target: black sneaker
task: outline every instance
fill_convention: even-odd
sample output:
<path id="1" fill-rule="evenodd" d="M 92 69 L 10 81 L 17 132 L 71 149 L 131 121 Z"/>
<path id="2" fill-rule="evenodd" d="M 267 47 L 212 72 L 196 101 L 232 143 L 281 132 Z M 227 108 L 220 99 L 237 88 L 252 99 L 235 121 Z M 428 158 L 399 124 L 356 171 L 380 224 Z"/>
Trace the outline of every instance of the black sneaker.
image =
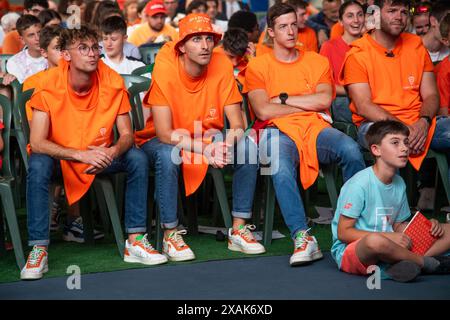
<path id="1" fill-rule="evenodd" d="M 71 242 L 84 243 L 85 242 L 84 235 L 84 227 L 81 216 L 76 219 L 70 225 L 66 225 L 64 226 L 63 235 L 63 240 L 66 241 Z M 99 231 L 94 229 L 93 234 L 94 240 L 98 240 L 104 238 L 104 234 L 103 233 Z"/>
<path id="2" fill-rule="evenodd" d="M 418 265 L 412 261 L 404 260 L 391 265 L 386 271 L 386 274 L 388 274 L 392 280 L 400 282 L 409 282 L 413 280 L 421 273 L 421 269 L 419 265 Z"/>

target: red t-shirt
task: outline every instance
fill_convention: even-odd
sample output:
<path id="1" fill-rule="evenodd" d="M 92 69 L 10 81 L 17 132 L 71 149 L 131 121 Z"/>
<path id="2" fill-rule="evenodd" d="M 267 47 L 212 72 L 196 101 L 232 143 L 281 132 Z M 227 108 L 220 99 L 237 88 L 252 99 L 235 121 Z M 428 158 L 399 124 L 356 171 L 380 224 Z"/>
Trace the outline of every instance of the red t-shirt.
<path id="1" fill-rule="evenodd" d="M 332 68 L 333 74 L 334 83 L 337 85 L 344 85 L 340 82 L 338 77 L 344 62 L 345 54 L 350 50 L 350 46 L 344 41 L 342 37 L 340 37 L 324 42 L 321 48 L 320 54 L 328 58 L 329 61 Z"/>

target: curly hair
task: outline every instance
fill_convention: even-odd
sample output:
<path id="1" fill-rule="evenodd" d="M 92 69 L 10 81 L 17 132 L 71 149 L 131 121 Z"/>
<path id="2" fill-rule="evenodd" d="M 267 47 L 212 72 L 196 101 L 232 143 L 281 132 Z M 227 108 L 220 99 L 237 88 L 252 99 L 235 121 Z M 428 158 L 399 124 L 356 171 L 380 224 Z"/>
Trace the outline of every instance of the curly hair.
<path id="1" fill-rule="evenodd" d="M 79 29 L 74 28 L 74 29 L 63 29 L 59 38 L 58 45 L 62 50 L 66 49 L 72 44 L 80 40 L 90 39 L 95 41 L 99 41 L 99 36 L 96 30 L 84 24 L 82 24 Z"/>

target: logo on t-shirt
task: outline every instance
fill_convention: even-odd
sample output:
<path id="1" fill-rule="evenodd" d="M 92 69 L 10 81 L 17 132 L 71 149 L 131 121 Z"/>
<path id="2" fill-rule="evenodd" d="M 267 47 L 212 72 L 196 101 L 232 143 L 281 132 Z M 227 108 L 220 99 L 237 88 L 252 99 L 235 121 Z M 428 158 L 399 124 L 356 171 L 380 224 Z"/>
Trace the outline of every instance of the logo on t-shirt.
<path id="1" fill-rule="evenodd" d="M 209 112 L 206 118 L 206 120 L 213 120 L 217 119 L 217 111 L 215 107 L 213 105 L 209 110 Z"/>
<path id="2" fill-rule="evenodd" d="M 345 203 L 344 209 L 348 209 L 346 210 L 351 209 L 352 205 L 352 203 L 347 203 L 346 205 Z"/>
<path id="3" fill-rule="evenodd" d="M 415 83 L 416 78 L 412 75 L 411 75 L 407 77 L 408 85 L 403 87 L 404 90 L 418 89 L 419 87 L 419 85 Z"/>
<path id="4" fill-rule="evenodd" d="M 392 229 L 392 225 L 394 221 L 394 208 L 392 207 L 378 207 L 376 208 L 375 225 L 374 232 L 388 232 L 393 231 Z"/>

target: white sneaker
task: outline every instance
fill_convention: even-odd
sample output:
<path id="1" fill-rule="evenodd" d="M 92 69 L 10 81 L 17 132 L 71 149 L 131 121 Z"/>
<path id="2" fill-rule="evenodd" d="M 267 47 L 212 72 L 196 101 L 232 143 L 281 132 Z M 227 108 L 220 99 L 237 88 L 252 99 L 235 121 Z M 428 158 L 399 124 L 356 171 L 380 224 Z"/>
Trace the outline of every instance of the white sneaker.
<path id="1" fill-rule="evenodd" d="M 164 237 L 163 242 L 163 253 L 167 256 L 170 261 L 186 261 L 195 259 L 195 255 L 188 245 L 183 240 L 182 236 L 188 232 L 185 230 L 181 230 L 179 231 L 175 231 L 171 233 L 168 237 Z"/>
<path id="2" fill-rule="evenodd" d="M 238 230 L 234 230 L 231 227 L 228 231 L 228 249 L 232 251 L 237 251 L 242 252 L 248 254 L 260 254 L 265 253 L 265 249 L 263 245 L 262 245 L 256 240 L 251 231 L 257 228 L 253 225 L 247 225 L 241 226 Z"/>
<path id="3" fill-rule="evenodd" d="M 293 266 L 305 264 L 312 261 L 320 259 L 323 257 L 322 253 L 315 237 L 308 234 L 308 230 L 298 232 L 294 241 L 295 246 L 293 255 L 290 258 L 290 265 Z"/>
<path id="4" fill-rule="evenodd" d="M 147 233 L 141 237 L 136 238 L 135 242 L 133 244 L 129 244 L 128 240 L 126 240 L 124 254 L 124 261 L 131 263 L 141 263 L 147 265 L 156 265 L 165 263 L 168 261 L 167 258 L 152 247 L 147 238 Z"/>
<path id="5" fill-rule="evenodd" d="M 26 264 L 22 270 L 20 276 L 22 280 L 34 280 L 41 279 L 44 273 L 48 272 L 48 254 L 46 250 L 42 247 L 34 246 L 28 257 Z"/>
<path id="6" fill-rule="evenodd" d="M 420 195 L 417 204 L 417 208 L 421 210 L 433 210 L 434 208 L 435 199 L 436 195 L 436 191 L 435 188 L 432 188 L 426 187 L 419 190 Z"/>

